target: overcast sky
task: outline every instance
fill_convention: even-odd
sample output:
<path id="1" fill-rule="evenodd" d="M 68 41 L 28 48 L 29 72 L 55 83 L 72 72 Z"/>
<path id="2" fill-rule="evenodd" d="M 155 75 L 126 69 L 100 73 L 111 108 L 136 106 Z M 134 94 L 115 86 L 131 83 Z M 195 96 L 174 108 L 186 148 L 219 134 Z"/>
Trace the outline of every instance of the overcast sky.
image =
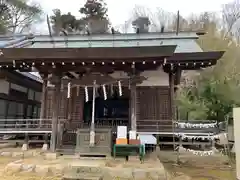
<path id="1" fill-rule="evenodd" d="M 108 10 L 109 17 L 113 25 L 116 26 L 123 24 L 127 20 L 129 19 L 132 9 L 137 5 L 143 6 L 153 10 L 159 7 L 171 12 L 177 12 L 179 9 L 181 15 L 186 16 L 192 13 L 198 13 L 204 11 L 220 11 L 222 4 L 229 2 L 231 0 L 104 0 L 107 4 L 109 11 Z M 35 0 L 40 3 L 44 10 L 46 14 L 51 14 L 53 9 L 60 8 L 64 13 L 69 12 L 77 16 L 79 15 L 78 9 L 84 4 L 85 0 Z M 39 32 L 47 30 L 45 25 L 45 29 L 40 28 L 43 30 L 38 29 Z"/>

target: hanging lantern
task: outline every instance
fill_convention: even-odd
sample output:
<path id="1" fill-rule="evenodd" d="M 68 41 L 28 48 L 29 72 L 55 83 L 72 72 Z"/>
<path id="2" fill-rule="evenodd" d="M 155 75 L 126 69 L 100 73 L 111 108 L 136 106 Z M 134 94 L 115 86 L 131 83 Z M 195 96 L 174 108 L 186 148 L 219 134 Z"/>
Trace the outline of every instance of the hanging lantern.
<path id="1" fill-rule="evenodd" d="M 89 101 L 88 90 L 87 86 L 85 86 L 85 101 L 88 102 Z"/>
<path id="2" fill-rule="evenodd" d="M 67 94 L 67 98 L 70 98 L 71 94 L 71 82 L 69 82 L 68 85 Z"/>
<path id="3" fill-rule="evenodd" d="M 122 96 L 122 90 L 121 81 L 118 81 L 119 94 L 119 96 Z"/>
<path id="4" fill-rule="evenodd" d="M 104 100 L 108 100 L 107 99 L 106 86 L 104 85 L 102 85 L 103 92 L 104 98 Z"/>

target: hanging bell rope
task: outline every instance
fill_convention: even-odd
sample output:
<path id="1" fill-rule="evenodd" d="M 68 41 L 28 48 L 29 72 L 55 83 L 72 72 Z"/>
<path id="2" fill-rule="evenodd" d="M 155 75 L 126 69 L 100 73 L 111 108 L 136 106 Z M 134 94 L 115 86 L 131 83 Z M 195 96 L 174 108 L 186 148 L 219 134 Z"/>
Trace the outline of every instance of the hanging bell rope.
<path id="1" fill-rule="evenodd" d="M 107 96 L 106 87 L 105 85 L 102 85 L 103 92 L 104 98 L 104 100 L 107 100 Z"/>
<path id="2" fill-rule="evenodd" d="M 71 94 L 71 82 L 69 82 L 68 85 L 67 94 L 67 98 L 70 98 Z"/>
<path id="3" fill-rule="evenodd" d="M 89 100 L 88 92 L 88 88 L 89 87 L 85 86 L 85 102 L 88 102 Z"/>
<path id="4" fill-rule="evenodd" d="M 119 96 L 122 96 L 122 90 L 121 81 L 118 81 L 119 94 Z"/>

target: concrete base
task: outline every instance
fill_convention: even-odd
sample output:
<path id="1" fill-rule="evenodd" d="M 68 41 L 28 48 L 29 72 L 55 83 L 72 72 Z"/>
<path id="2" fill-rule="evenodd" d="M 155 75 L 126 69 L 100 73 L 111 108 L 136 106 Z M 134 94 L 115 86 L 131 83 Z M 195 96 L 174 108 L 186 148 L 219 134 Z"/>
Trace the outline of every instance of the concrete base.
<path id="1" fill-rule="evenodd" d="M 49 148 L 48 144 L 43 144 L 42 149 L 43 151 L 47 151 Z"/>
<path id="2" fill-rule="evenodd" d="M 28 144 L 23 144 L 22 147 L 22 151 L 27 151 L 28 149 Z"/>
<path id="3" fill-rule="evenodd" d="M 59 155 L 58 153 L 46 153 L 45 156 L 46 159 L 49 160 L 56 160 Z"/>

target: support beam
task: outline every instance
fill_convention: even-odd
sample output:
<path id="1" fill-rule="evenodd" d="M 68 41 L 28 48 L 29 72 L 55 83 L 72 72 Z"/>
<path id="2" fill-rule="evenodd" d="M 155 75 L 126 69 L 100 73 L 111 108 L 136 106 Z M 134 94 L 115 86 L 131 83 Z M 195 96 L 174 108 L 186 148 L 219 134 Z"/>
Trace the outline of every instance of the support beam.
<path id="1" fill-rule="evenodd" d="M 174 122 L 175 118 L 175 112 L 174 108 L 175 110 L 174 99 L 175 95 L 174 90 L 174 74 L 171 70 L 169 73 L 169 106 L 170 120 L 172 121 L 172 125 L 173 139 L 173 148 L 175 151 L 175 133 L 174 135 L 175 130 L 175 126 Z"/>
<path id="2" fill-rule="evenodd" d="M 42 120 L 46 118 L 46 114 L 47 98 L 47 85 L 48 81 L 47 79 L 47 75 L 45 75 L 47 74 L 43 75 L 43 79 L 42 90 L 41 107 L 40 116 L 40 127 L 42 127 L 42 122 L 43 124 Z"/>
<path id="3" fill-rule="evenodd" d="M 131 129 L 132 131 L 136 131 L 137 129 L 136 111 L 137 113 L 136 109 L 137 107 L 136 100 L 137 100 L 136 83 L 132 83 L 130 89 L 130 106 L 131 122 Z"/>
<path id="4" fill-rule="evenodd" d="M 57 139 L 58 129 L 58 124 L 59 108 L 59 97 L 61 86 L 61 76 L 59 74 L 55 74 L 54 77 L 55 82 L 54 83 L 55 85 L 52 104 L 53 109 L 52 110 L 52 126 L 51 143 L 51 147 L 50 147 L 52 152 L 55 152 L 56 150 Z"/>
<path id="5" fill-rule="evenodd" d="M 174 100 L 175 95 L 174 90 L 174 81 L 175 77 L 174 79 L 174 74 L 173 72 L 169 72 L 169 109 L 170 119 L 173 120 L 175 119 L 175 109 L 174 111 L 175 107 Z"/>

